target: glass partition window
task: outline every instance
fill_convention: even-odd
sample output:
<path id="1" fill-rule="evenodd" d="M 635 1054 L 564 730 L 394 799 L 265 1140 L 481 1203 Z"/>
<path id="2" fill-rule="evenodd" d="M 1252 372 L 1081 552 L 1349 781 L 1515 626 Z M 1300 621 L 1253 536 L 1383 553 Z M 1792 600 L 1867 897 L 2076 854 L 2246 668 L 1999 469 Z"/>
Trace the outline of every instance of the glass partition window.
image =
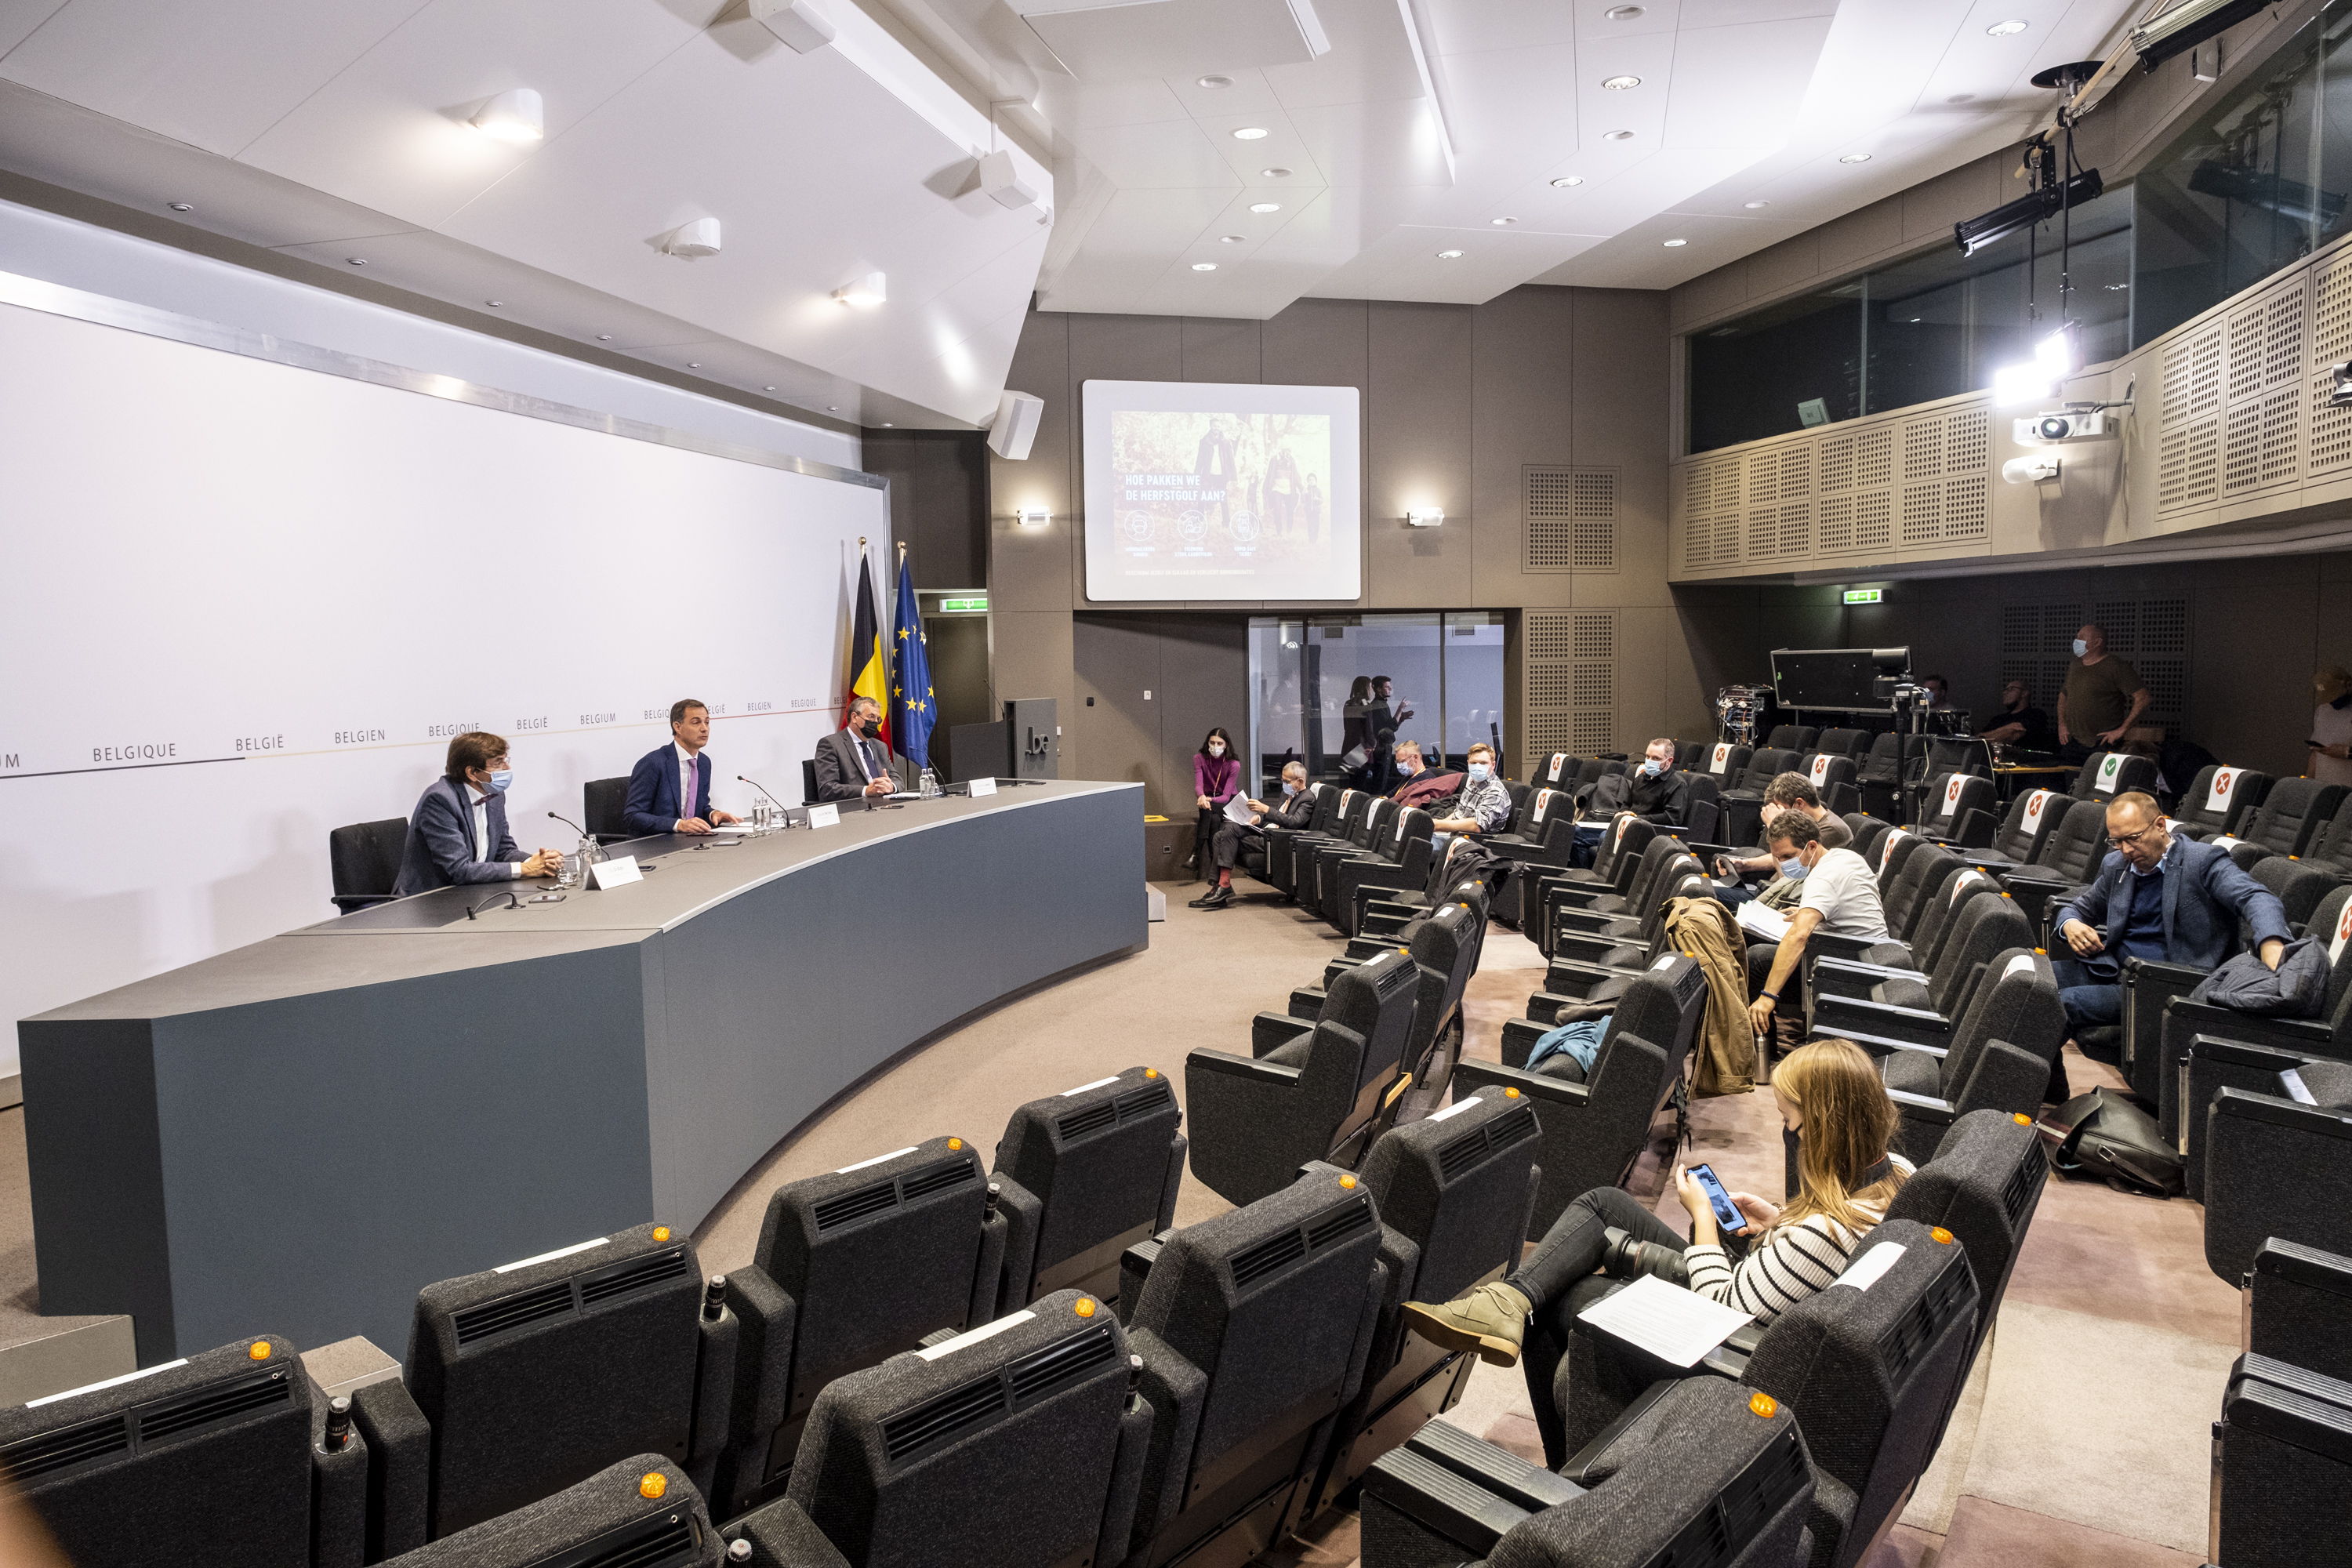
<path id="1" fill-rule="evenodd" d="M 1503 698 L 1503 616 L 1497 612 L 1345 616 L 1297 619 L 1253 618 L 1249 627 L 1252 752 L 1260 765 L 1253 788 L 1261 799 L 1278 789 L 1282 765 L 1294 759 L 1306 764 L 1311 780 L 1386 790 L 1395 782 L 1387 748 L 1398 741 L 1416 741 L 1433 763 L 1454 763 L 1474 740 L 1500 744 Z"/>

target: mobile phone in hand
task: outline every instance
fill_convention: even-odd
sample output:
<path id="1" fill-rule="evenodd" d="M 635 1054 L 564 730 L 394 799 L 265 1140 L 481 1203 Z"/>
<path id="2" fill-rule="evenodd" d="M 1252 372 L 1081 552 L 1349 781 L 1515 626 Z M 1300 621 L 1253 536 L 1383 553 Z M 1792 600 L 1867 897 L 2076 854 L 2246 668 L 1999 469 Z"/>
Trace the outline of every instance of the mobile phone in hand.
<path id="1" fill-rule="evenodd" d="M 1733 1233 L 1746 1230 L 1748 1219 L 1738 1208 L 1709 1164 L 1703 1163 L 1688 1167 L 1689 1174 L 1702 1186 L 1722 1229 Z"/>

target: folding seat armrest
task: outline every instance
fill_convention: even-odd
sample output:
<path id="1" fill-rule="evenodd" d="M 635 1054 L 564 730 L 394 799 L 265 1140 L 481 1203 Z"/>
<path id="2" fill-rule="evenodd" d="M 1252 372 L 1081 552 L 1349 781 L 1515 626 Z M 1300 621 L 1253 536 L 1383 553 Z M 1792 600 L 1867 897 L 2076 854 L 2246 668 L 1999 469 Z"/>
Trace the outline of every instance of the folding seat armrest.
<path id="1" fill-rule="evenodd" d="M 1905 1117 L 1947 1127 L 1955 1120 L 1958 1113 L 1952 1103 L 1946 1100 L 1890 1088 L 1886 1093 Z"/>
<path id="2" fill-rule="evenodd" d="M 1559 1478 L 1587 1489 L 1600 1484 L 1603 1470 L 1613 1470 L 1612 1449 L 1639 1422 L 1676 1386 L 1677 1379 L 1665 1377 L 1651 1384 L 1629 1403 L 1622 1412 L 1557 1470 Z"/>
<path id="3" fill-rule="evenodd" d="M 1028 1305 L 1027 1288 L 1034 1272 L 1035 1249 L 1042 1229 L 1044 1201 L 1008 1174 L 999 1171 L 989 1177 L 996 1212 L 1004 1221 L 1004 1243 L 999 1289 L 990 1321 Z"/>
<path id="4" fill-rule="evenodd" d="M 1535 1045 L 1550 1026 L 1533 1018 L 1506 1019 L 1500 1033 L 1499 1047 L 1502 1060 L 1508 1066 L 1523 1067 L 1532 1053 Z"/>
<path id="5" fill-rule="evenodd" d="M 1561 958 L 1554 960 L 1546 971 L 1545 992 L 1537 994 L 1537 997 L 1548 996 L 1573 1001 L 1583 1001 L 1596 986 L 1606 982 L 1626 979 L 1631 971 L 1609 965 Z M 1536 1005 L 1536 998 L 1531 996 L 1530 1006 Z"/>
<path id="6" fill-rule="evenodd" d="M 429 1423 L 400 1378 L 393 1377 L 352 1390 L 352 1416 L 367 1455 L 366 1562 L 383 1561 L 424 1545 L 427 1538 L 433 1435 Z"/>
<path id="7" fill-rule="evenodd" d="M 1874 984 L 1887 979 L 1899 978 L 1926 980 L 1926 973 L 1915 968 L 1877 963 L 1864 960 L 1835 957 L 1824 953 L 1817 961 L 1817 968 Z"/>
<path id="8" fill-rule="evenodd" d="M 1998 829 L 1998 821 L 1992 814 L 1982 809 L 1972 809 L 1964 813 L 1956 825 L 1952 837 L 1955 845 L 1966 849 L 1981 849 L 1990 847 Z"/>
<path id="9" fill-rule="evenodd" d="M 1874 1055 L 1889 1055 L 1897 1050 L 1907 1050 L 1941 1058 L 1949 1055 L 1947 1047 L 1858 1030 L 1843 1029 L 1818 1022 L 1809 1029 L 1808 1040 L 1844 1039 Z"/>
<path id="10" fill-rule="evenodd" d="M 2334 1058 L 2345 1057 L 2325 1020 L 2284 1018 L 2243 1013 L 2206 1003 L 2196 1003 L 2182 995 L 2168 1003 L 2167 1019 L 2177 1019 L 2198 1035 L 2247 1044 L 2270 1046 Z"/>
<path id="11" fill-rule="evenodd" d="M 1295 1085 L 1302 1073 L 1300 1068 L 1208 1048 L 1195 1048 L 1187 1055 L 1187 1070 L 1201 1069 L 1220 1075 L 1287 1086 Z"/>
<path id="12" fill-rule="evenodd" d="M 698 1321 L 698 1362 L 687 1468 L 698 1488 L 708 1494 L 731 1434 L 731 1405 L 735 1394 L 741 1342 L 741 1322 L 721 1299 L 714 1314 L 708 1307 Z M 985 1282 L 992 1299 L 998 1285 L 992 1267 Z"/>
<path id="13" fill-rule="evenodd" d="M 2123 984 L 2126 988 L 2137 983 L 2151 983 L 2168 987 L 2175 993 L 2184 994 L 2207 977 L 2210 971 L 2186 964 L 2126 955 L 2122 965 Z"/>
<path id="14" fill-rule="evenodd" d="M 747 1562 L 758 1568 L 851 1568 L 847 1559 L 804 1511 L 799 1503 L 782 1497 L 726 1525 L 721 1536 L 731 1542 L 739 1539 L 751 1544 L 749 1558 L 728 1557 L 729 1563 Z"/>
<path id="15" fill-rule="evenodd" d="M 1629 911 L 1596 910 L 1581 906 L 1555 908 L 1551 923 L 1556 934 L 1580 933 L 1597 935 L 1617 922 L 1635 919 Z"/>
<path id="16" fill-rule="evenodd" d="M 1815 998 L 1815 1018 L 1820 1022 L 1825 1014 L 1848 1017 L 1865 1026 L 1875 1026 L 1877 1031 L 1900 1038 L 1928 1039 L 1949 1037 L 1950 1020 L 1929 1010 L 1874 1001 L 1826 994 Z"/>
<path id="17" fill-rule="evenodd" d="M 1287 999 L 1286 1013 L 1289 1018 L 1306 1021 L 1310 1026 L 1315 1019 L 1318 1017 L 1327 994 L 1325 987 L 1318 986 L 1295 987 Z"/>
<path id="18" fill-rule="evenodd" d="M 1310 1031 L 1314 1026 L 1313 1019 L 1303 1019 L 1288 1013 L 1260 1012 L 1254 1016 L 1252 1023 L 1252 1056 L 1261 1057 Z"/>
<path id="19" fill-rule="evenodd" d="M 1376 901 L 1367 908 L 1360 923 L 1359 935 L 1349 940 L 1351 952 L 1357 942 L 1397 935 L 1412 921 L 1428 912 L 1419 907 Z"/>
<path id="20" fill-rule="evenodd" d="M 1590 1101 L 1591 1085 L 1551 1078 L 1519 1068 L 1475 1059 L 1464 1059 L 1454 1068 L 1454 1081 L 1473 1091 L 1479 1088 L 1493 1086 L 1519 1089 L 1521 1094 L 1538 1105 L 1538 1121 L 1543 1114 L 1539 1107 L 1546 1104 L 1571 1108 L 1581 1107 Z"/>
<path id="21" fill-rule="evenodd" d="M 1137 1391 L 1152 1410 L 1153 1426 L 1137 1511 L 1134 1539 L 1147 1541 L 1160 1524 L 1181 1511 L 1209 1384 L 1207 1375 L 1149 1329 L 1129 1325 L 1127 1331 L 1129 1352 L 1143 1362 Z"/>
<path id="22" fill-rule="evenodd" d="M 1592 902 L 1604 898 L 1613 899 L 1619 897 L 1613 884 L 1581 884 L 1561 879 L 1555 888 L 1547 889 L 1557 901 L 1556 908 L 1561 910 L 1587 909 Z"/>
<path id="23" fill-rule="evenodd" d="M 1873 939 L 1844 935 L 1822 931 L 1817 928 L 1807 942 L 1808 951 L 1817 955 L 1818 960 L 1833 959 L 1858 963 L 1868 963 L 1870 951 L 1885 944 L 1886 939 Z"/>

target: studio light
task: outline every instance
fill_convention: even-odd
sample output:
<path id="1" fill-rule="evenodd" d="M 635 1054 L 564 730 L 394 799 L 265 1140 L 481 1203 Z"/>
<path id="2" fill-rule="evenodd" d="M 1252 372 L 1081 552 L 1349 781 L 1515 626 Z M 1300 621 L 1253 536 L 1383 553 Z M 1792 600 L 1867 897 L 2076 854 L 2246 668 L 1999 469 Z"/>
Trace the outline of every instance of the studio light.
<path id="1" fill-rule="evenodd" d="M 2035 343 L 2035 364 L 2038 370 L 2053 381 L 2062 379 L 2080 368 L 2079 348 L 2076 323 L 2068 321 Z"/>
<path id="2" fill-rule="evenodd" d="M 2036 363 L 2000 368 L 1994 373 L 1991 395 L 1996 406 L 2010 406 L 2053 400 L 2058 394 L 2057 382 Z"/>
<path id="3" fill-rule="evenodd" d="M 2128 35 L 2130 44 L 2137 53 L 2144 68 L 2151 71 L 2164 61 L 2267 9 L 2273 0 L 2186 0 L 2134 29 Z"/>
<path id="4" fill-rule="evenodd" d="M 721 225 L 716 217 L 703 217 L 689 222 L 672 231 L 661 247 L 668 254 L 687 258 L 698 258 L 719 254 L 721 249 Z"/>
<path id="5" fill-rule="evenodd" d="M 833 298 L 845 306 L 865 309 L 878 307 L 887 301 L 887 278 L 883 272 L 874 271 L 863 275 L 834 291 Z"/>
<path id="6" fill-rule="evenodd" d="M 1964 255 L 1969 255 L 2056 216 L 2064 208 L 2082 206 L 2097 198 L 2105 189 L 2098 170 L 2083 170 L 2063 184 L 2054 182 L 1973 218 L 1954 224 L 1956 241 Z"/>
<path id="7" fill-rule="evenodd" d="M 1442 510 L 1432 508 L 1409 508 L 1405 515 L 1406 525 L 1414 528 L 1430 528 L 1441 526 L 1444 521 L 1444 514 Z"/>
<path id="8" fill-rule="evenodd" d="M 834 25 L 812 0 L 750 0 L 750 16 L 774 37 L 796 53 L 807 54 L 832 43 L 837 33 Z"/>
<path id="9" fill-rule="evenodd" d="M 517 88 L 496 95 L 472 116 L 470 123 L 483 134 L 511 144 L 530 144 L 544 139 L 544 110 L 541 94 L 530 88 Z"/>

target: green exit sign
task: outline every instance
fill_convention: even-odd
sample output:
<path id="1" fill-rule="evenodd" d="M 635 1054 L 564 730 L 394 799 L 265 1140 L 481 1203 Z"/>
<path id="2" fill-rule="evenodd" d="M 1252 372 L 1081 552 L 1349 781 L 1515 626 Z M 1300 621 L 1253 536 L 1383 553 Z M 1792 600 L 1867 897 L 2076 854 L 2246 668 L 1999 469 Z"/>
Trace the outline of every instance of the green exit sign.
<path id="1" fill-rule="evenodd" d="M 1880 603 L 1882 598 L 1882 589 L 1851 589 L 1843 591 L 1843 601 L 1847 605 L 1875 604 Z"/>
<path id="2" fill-rule="evenodd" d="M 988 598 L 984 595 L 943 597 L 939 602 L 940 613 L 986 613 L 989 607 Z"/>

